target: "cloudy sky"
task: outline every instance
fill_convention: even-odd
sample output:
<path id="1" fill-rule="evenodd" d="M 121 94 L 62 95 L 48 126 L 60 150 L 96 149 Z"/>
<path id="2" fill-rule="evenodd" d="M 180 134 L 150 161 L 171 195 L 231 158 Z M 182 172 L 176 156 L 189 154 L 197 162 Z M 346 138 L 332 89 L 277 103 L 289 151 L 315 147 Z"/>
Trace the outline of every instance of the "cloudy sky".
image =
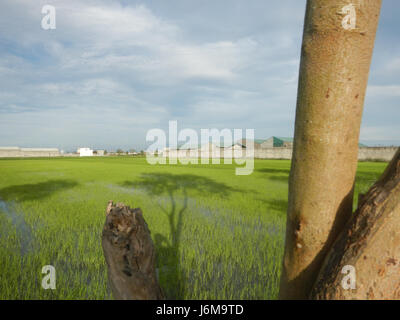
<path id="1" fill-rule="evenodd" d="M 154 128 L 167 128 L 169 120 L 178 120 L 178 128 L 254 128 L 257 138 L 293 135 L 297 83 L 305 0 L 284 0 L 276 1 L 254 0 L 148 0 L 144 1 L 62 0 L 33 1 L 29 0 L 1 0 L 0 8 L 0 146 L 53 147 L 70 150 L 79 146 L 98 148 L 144 148 L 147 130 Z M 382 143 L 400 143 L 400 2 L 396 0 L 384 0 L 369 82 L 360 140 L 373 144 Z M 48 3 L 56 8 L 56 30 L 41 29 L 42 7 Z"/>

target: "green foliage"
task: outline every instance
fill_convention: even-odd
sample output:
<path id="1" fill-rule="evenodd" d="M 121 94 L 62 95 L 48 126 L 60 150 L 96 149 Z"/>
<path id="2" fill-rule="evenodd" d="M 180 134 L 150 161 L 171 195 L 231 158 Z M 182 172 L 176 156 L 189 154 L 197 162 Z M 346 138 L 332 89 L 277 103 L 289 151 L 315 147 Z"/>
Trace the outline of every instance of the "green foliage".
<path id="1" fill-rule="evenodd" d="M 93 158 L 79 158 L 0 160 L 0 258 L 0 299 L 111 299 L 107 285 L 107 272 L 101 246 L 101 233 L 105 218 L 105 210 L 108 200 L 123 202 L 132 207 L 141 207 L 143 211 L 157 249 L 157 264 L 161 284 L 169 299 L 277 299 L 280 272 L 284 243 L 284 231 L 287 202 L 287 183 L 291 161 L 281 160 L 255 160 L 255 172 L 249 176 L 235 176 L 235 165 L 167 165 L 149 166 L 144 158 L 128 157 L 98 157 Z M 356 192 L 365 192 L 387 165 L 382 163 L 360 163 L 357 177 Z M 52 265 L 56 267 L 57 290 L 45 290 L 41 288 L 41 270 L 44 265 Z"/>

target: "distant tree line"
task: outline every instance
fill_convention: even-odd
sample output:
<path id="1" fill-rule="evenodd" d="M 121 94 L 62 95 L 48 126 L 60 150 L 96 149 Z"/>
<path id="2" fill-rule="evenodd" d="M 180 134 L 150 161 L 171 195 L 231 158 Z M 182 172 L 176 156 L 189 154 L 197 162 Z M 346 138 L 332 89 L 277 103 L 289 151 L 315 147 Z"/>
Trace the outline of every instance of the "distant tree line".
<path id="1" fill-rule="evenodd" d="M 114 153 L 113 151 L 109 152 L 106 150 L 104 150 L 104 155 L 110 154 L 125 155 L 133 154 L 134 155 L 143 155 L 146 153 L 142 150 L 139 152 L 132 148 L 128 150 L 124 150 L 120 148 L 118 148 Z"/>

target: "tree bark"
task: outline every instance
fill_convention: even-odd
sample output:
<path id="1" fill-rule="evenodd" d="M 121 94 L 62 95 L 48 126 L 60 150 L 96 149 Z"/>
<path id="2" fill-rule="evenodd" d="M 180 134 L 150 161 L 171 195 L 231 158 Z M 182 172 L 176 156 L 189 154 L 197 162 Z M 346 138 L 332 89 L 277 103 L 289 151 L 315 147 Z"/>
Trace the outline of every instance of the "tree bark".
<path id="1" fill-rule="evenodd" d="M 280 290 L 280 299 L 307 299 L 326 253 L 352 213 L 353 188 L 356 171 L 359 133 L 365 93 L 381 4 L 381 0 L 308 0 L 307 4 L 304 28 L 297 103 L 293 157 L 289 183 L 289 199 L 285 249 Z"/>
<path id="2" fill-rule="evenodd" d="M 400 148 L 397 153 L 381 177 L 363 198 L 354 215 L 335 242 L 326 258 L 310 297 L 314 299 L 400 299 Z M 354 288 L 346 286 L 348 266 L 354 270 Z"/>
<path id="3" fill-rule="evenodd" d="M 164 299 L 163 294 L 158 282 L 155 266 L 155 250 L 148 227 L 139 208 L 132 209 L 119 203 L 115 206 L 110 200 L 106 212 L 106 220 L 102 234 L 102 245 L 104 254 L 108 269 L 109 284 L 111 288 L 114 298 L 120 300 L 153 300 Z"/>

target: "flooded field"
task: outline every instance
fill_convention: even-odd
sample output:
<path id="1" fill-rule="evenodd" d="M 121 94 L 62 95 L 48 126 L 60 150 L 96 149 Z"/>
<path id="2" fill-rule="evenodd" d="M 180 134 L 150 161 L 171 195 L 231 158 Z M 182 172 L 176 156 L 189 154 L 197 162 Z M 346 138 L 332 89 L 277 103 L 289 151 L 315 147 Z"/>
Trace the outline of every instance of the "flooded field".
<path id="1" fill-rule="evenodd" d="M 105 219 L 105 210 L 108 200 L 124 203 L 133 207 L 140 207 L 149 226 L 157 251 L 157 269 L 163 289 L 169 299 L 276 299 L 277 295 L 283 249 L 287 201 L 287 185 L 290 166 L 290 160 L 256 160 L 254 174 L 247 176 L 236 176 L 234 165 L 196 165 L 150 166 L 143 158 L 121 157 L 92 158 L 0 160 L 0 299 L 110 299 L 111 295 L 107 285 L 107 274 L 101 246 L 100 236 Z M 359 163 L 355 193 L 365 192 L 385 168 L 386 163 Z M 56 268 L 57 290 L 44 290 L 41 286 L 42 275 L 41 270 L 44 265 L 52 265 Z"/>

